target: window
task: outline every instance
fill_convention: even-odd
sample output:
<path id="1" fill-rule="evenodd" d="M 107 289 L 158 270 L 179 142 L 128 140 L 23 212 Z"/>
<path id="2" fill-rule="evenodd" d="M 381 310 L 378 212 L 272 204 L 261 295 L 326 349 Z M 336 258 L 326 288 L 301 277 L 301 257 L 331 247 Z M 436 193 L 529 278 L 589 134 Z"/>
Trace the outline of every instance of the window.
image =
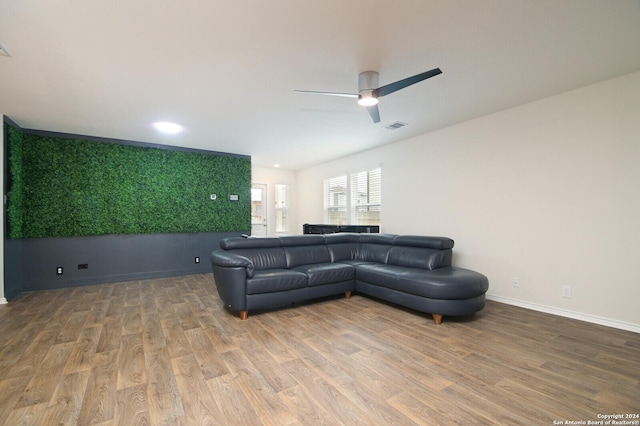
<path id="1" fill-rule="evenodd" d="M 324 180 L 324 222 L 328 224 L 347 224 L 347 175 L 337 177 Z"/>
<path id="2" fill-rule="evenodd" d="M 373 170 L 351 174 L 350 178 L 351 182 L 351 204 L 350 208 L 351 216 L 351 223 L 355 225 L 380 225 L 381 221 L 380 212 L 381 214 L 381 169 L 379 168 Z"/>
<path id="3" fill-rule="evenodd" d="M 371 170 L 354 173 L 324 180 L 324 220 L 325 224 L 344 225 L 381 225 L 381 168 Z"/>
<path id="4" fill-rule="evenodd" d="M 282 184 L 275 184 L 275 200 L 276 232 L 287 232 L 289 224 L 288 221 L 288 185 Z"/>

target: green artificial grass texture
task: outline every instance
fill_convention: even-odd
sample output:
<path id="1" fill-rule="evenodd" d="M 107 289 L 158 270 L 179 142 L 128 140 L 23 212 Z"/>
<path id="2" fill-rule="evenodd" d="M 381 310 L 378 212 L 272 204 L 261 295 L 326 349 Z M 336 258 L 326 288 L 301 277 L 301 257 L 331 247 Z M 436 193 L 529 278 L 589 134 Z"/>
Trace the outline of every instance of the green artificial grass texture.
<path id="1" fill-rule="evenodd" d="M 7 238 L 12 239 L 20 238 L 22 236 L 23 222 L 24 199 L 22 189 L 24 185 L 22 179 L 22 156 L 23 134 L 19 129 L 11 126 L 7 126 L 8 143 L 7 144 L 9 156 L 8 162 L 9 174 L 10 190 L 7 195 L 6 217 L 7 223 Z"/>
<path id="2" fill-rule="evenodd" d="M 89 236 L 113 234 L 143 234 L 246 231 L 250 229 L 250 214 L 251 162 L 249 158 L 75 139 L 34 135 L 9 127 L 11 187 L 8 206 L 9 238 L 35 238 Z M 238 202 L 228 200 L 233 193 L 239 196 Z M 217 200 L 210 200 L 210 194 L 217 194 Z"/>

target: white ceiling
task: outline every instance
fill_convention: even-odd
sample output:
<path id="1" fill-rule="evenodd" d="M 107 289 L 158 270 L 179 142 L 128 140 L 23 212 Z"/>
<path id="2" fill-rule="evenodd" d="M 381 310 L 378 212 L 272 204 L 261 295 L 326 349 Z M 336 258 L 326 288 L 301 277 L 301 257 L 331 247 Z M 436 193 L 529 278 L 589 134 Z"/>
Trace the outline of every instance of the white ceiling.
<path id="1" fill-rule="evenodd" d="M 270 167 L 277 162 L 285 169 L 296 170 L 597 82 L 640 70 L 640 0 L 436 0 L 235 0 L 134 0 L 85 1 L 69 0 L 0 0 L 0 42 L 13 57 L 0 56 L 0 111 L 25 128 L 131 140 L 251 155 L 255 166 Z M 357 93 L 358 72 L 378 70 L 382 85 L 440 66 L 444 73 L 380 99 L 381 122 L 374 125 L 366 111 L 352 99 L 294 93 L 294 89 Z M 187 129 L 175 136 L 158 135 L 149 124 L 158 120 L 177 121 Z M 410 125 L 392 132 L 382 127 L 396 120 Z"/>

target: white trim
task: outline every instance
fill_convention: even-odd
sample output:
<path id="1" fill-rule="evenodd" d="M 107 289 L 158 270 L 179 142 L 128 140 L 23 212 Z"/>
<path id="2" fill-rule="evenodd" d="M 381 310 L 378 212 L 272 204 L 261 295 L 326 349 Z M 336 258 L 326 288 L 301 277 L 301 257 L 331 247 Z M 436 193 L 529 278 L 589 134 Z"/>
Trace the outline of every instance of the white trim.
<path id="1" fill-rule="evenodd" d="M 0 300 L 0 305 L 3 304 L 7 304 L 8 302 L 6 298 L 5 297 L 1 297 Z"/>
<path id="2" fill-rule="evenodd" d="M 583 321 L 633 332 L 640 333 L 640 325 L 611 319 L 577 312 L 539 304 L 495 295 L 487 294 L 486 299 L 494 301 L 524 308 Z"/>

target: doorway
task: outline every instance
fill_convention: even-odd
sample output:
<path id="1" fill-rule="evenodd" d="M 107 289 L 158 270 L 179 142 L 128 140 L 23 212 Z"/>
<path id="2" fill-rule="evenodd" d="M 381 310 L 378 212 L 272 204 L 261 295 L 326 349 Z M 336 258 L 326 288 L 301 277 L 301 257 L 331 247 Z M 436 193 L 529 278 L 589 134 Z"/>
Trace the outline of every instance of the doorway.
<path id="1" fill-rule="evenodd" d="M 267 237 L 267 185 L 254 183 L 251 189 L 251 235 L 257 237 Z"/>

